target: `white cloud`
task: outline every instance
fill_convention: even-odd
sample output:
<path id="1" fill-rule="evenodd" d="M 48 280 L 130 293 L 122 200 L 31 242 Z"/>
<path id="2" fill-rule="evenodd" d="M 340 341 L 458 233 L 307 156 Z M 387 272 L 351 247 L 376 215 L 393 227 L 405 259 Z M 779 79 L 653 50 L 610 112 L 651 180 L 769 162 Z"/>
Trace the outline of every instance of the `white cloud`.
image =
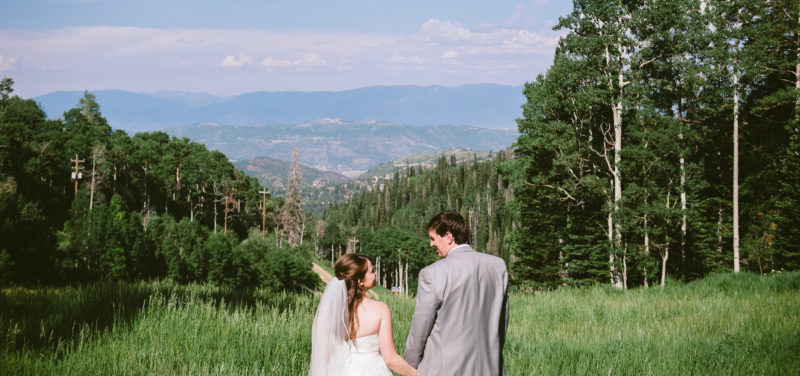
<path id="1" fill-rule="evenodd" d="M 447 59 L 453 59 L 461 55 L 460 54 L 460 53 L 456 51 L 451 50 L 447 50 L 449 51 L 445 51 L 442 55 L 441 58 L 446 60 Z"/>
<path id="2" fill-rule="evenodd" d="M 491 28 L 485 31 L 475 32 L 448 21 L 441 21 L 433 18 L 422 25 L 418 34 L 420 38 L 436 46 L 444 46 L 455 47 L 463 47 L 482 48 L 479 52 L 490 52 L 505 47 L 515 47 L 536 50 L 546 49 L 551 50 L 557 45 L 558 35 L 551 33 L 545 34 L 532 32 L 525 29 L 509 28 Z"/>
<path id="3" fill-rule="evenodd" d="M 221 66 L 226 67 L 239 67 L 252 64 L 253 58 L 244 54 L 241 51 L 238 55 L 238 59 L 231 55 L 226 56 L 220 63 Z"/>
<path id="4" fill-rule="evenodd" d="M 414 64 L 416 65 L 428 63 L 431 60 L 418 56 L 406 56 L 394 55 L 385 59 L 385 63 L 400 64 Z"/>
<path id="5" fill-rule="evenodd" d="M 435 40 L 454 40 L 467 41 L 474 38 L 474 34 L 465 28 L 461 27 L 457 24 L 450 21 L 441 21 L 437 19 L 430 19 L 421 26 L 420 33 L 429 37 Z"/>
<path id="6" fill-rule="evenodd" d="M 315 54 L 311 54 L 305 55 L 300 61 L 299 65 L 308 67 L 317 66 L 326 66 L 327 62 L 324 60 L 320 58 Z"/>
<path id="7" fill-rule="evenodd" d="M 323 67 L 328 65 L 327 61 L 312 53 L 295 60 L 272 58 L 274 57 L 268 57 L 262 60 L 261 65 L 270 68 L 293 67 L 307 68 L 314 67 Z"/>
<path id="8" fill-rule="evenodd" d="M 270 57 L 268 57 L 263 60 L 262 59 L 261 65 L 267 67 L 287 67 L 292 65 L 292 61 L 286 60 L 277 59 Z"/>
<path id="9" fill-rule="evenodd" d="M 429 19 L 416 32 L 404 35 L 346 32 L 282 31 L 248 29 L 164 29 L 129 27 L 89 27 L 54 29 L 42 31 L 0 31 L 1 58 L 0 69 L 13 69 L 19 95 L 37 95 L 56 90 L 79 90 L 122 89 L 142 92 L 165 90 L 201 91 L 227 95 L 259 90 L 342 90 L 371 85 L 416 84 L 458 85 L 466 83 L 491 82 L 516 85 L 532 79 L 552 62 L 552 56 L 559 34 L 549 31 L 540 33 L 521 28 L 492 26 L 473 29 L 448 20 Z M 264 69 L 218 69 L 222 67 L 244 67 L 258 65 Z M 36 67 L 48 67 L 45 72 Z"/>
<path id="10" fill-rule="evenodd" d="M 10 57 L 6 57 L 2 55 L 0 55 L 0 71 L 9 71 L 13 69 L 16 64 L 18 60 L 17 56 Z"/>

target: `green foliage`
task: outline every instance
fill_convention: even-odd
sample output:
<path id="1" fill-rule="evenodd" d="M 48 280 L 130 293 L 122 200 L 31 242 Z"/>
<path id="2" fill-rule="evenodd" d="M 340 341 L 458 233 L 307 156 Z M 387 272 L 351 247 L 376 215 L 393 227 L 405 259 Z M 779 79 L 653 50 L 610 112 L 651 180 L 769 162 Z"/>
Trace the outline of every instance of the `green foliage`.
<path id="1" fill-rule="evenodd" d="M 407 266 L 409 291 L 413 293 L 416 291 L 417 283 L 416 277 L 421 269 L 437 260 L 436 253 L 429 245 L 429 240 L 419 237 L 416 233 L 393 226 L 380 229 L 370 235 L 368 231 L 362 231 L 355 236 L 361 241 L 360 253 L 367 255 L 375 263 L 380 260 L 382 274 L 387 280 L 387 287 L 398 285 L 398 277 L 394 273 L 398 265 L 402 265 L 404 274 Z"/>
<path id="2" fill-rule="evenodd" d="M 715 275 L 687 284 L 671 282 L 664 288 L 639 289 L 623 292 L 607 286 L 578 289 L 565 289 L 544 293 L 511 295 L 510 337 L 505 344 L 508 374 L 595 374 L 599 372 L 625 375 L 648 374 L 671 375 L 698 374 L 790 374 L 800 365 L 794 353 L 800 348 L 799 330 L 795 322 L 800 303 L 797 293 L 798 273 L 783 273 L 762 277 L 748 273 Z"/>
<path id="3" fill-rule="evenodd" d="M 471 234 L 469 242 L 476 250 L 497 255 L 509 259 L 510 249 L 504 240 L 512 230 L 511 215 L 506 206 L 512 194 L 498 167 L 506 159 L 505 152 L 499 152 L 479 163 L 475 154 L 459 162 L 456 157 L 441 156 L 434 167 L 427 168 L 408 166 L 403 170 L 397 170 L 392 177 L 373 184 L 359 194 L 354 194 L 348 201 L 331 204 L 322 216 L 325 223 L 325 233 L 321 238 L 319 256 L 324 259 L 329 259 L 331 247 L 336 255 L 348 251 L 366 253 L 376 264 L 380 256 L 381 282 L 386 279 L 386 287 L 399 284 L 400 280 L 404 280 L 407 266 L 409 290 L 414 291 L 419 270 L 436 260 L 434 251 L 430 249 L 425 226 L 429 219 L 442 210 L 451 209 L 459 211 L 467 220 Z"/>
<path id="4" fill-rule="evenodd" d="M 781 173 L 786 177 L 781 181 L 780 198 L 776 203 L 775 228 L 777 235 L 774 246 L 771 237 L 766 245 L 775 247 L 774 257 L 778 259 L 777 265 L 785 265 L 786 269 L 793 270 L 800 268 L 800 226 L 796 225 L 800 222 L 800 190 L 796 189 L 800 186 L 800 174 L 796 174 L 800 169 L 800 119 L 800 109 L 797 109 L 795 119 L 787 124 L 787 130 L 790 135 L 789 144 L 783 154 Z"/>
<path id="5" fill-rule="evenodd" d="M 211 284 L 223 286 L 228 285 L 233 285 L 237 274 L 236 266 L 237 260 L 236 256 L 233 252 L 233 249 L 236 245 L 236 239 L 231 236 L 222 234 L 216 234 L 209 237 L 205 242 L 202 248 L 208 258 L 208 263 L 209 267 L 207 279 Z"/>
<path id="6" fill-rule="evenodd" d="M 300 292 L 310 289 L 314 289 L 320 283 L 319 278 L 311 269 L 311 252 L 307 247 L 303 246 L 292 248 L 277 248 L 273 239 L 261 239 L 260 232 L 253 232 L 250 237 L 237 244 L 234 237 L 220 234 L 212 235 L 202 242 L 205 244 L 198 247 L 207 258 L 207 278 L 197 278 L 197 281 L 206 281 L 219 286 L 231 286 L 237 288 L 253 288 L 260 287 L 278 291 Z"/>
<path id="7" fill-rule="evenodd" d="M 3 287 L 7 285 L 11 279 L 12 273 L 14 269 L 13 261 L 10 260 L 10 256 L 5 249 L 0 249 L 0 287 Z"/>
<path id="8" fill-rule="evenodd" d="M 69 186 L 67 165 L 70 158 L 64 150 L 62 125 L 57 122 L 46 120 L 44 114 L 35 102 L 10 96 L 12 80 L 3 80 L 3 97 L 0 110 L 0 241 L 14 266 L 11 272 L 11 282 L 52 282 L 57 280 L 54 246 L 56 230 L 61 229 L 67 214 L 68 202 L 64 197 Z"/>
<path id="9" fill-rule="evenodd" d="M 311 294 L 276 293 L 269 289 L 241 289 L 163 281 L 144 283 L 103 283 L 70 288 L 4 289 L 0 294 L 0 373 L 9 375 L 92 374 L 253 374 L 290 375 L 307 374 L 311 342 L 311 326 L 319 298 Z M 714 274 L 705 279 L 686 284 L 671 280 L 664 288 L 621 291 L 609 287 L 569 288 L 531 294 L 515 292 L 510 295 L 510 323 L 503 354 L 508 375 L 537 374 L 650 374 L 667 375 L 792 374 L 800 365 L 800 329 L 797 325 L 800 308 L 800 274 L 794 272 L 761 277 L 750 273 Z M 380 293 L 392 312 L 394 342 L 402 356 L 414 308 L 414 298 Z"/>
<path id="10" fill-rule="evenodd" d="M 739 226 L 742 268 L 759 273 L 798 269 L 797 206 L 797 129 L 800 100 L 796 87 L 798 3 L 786 1 L 710 1 L 680 0 L 642 2 L 574 1 L 573 12 L 561 18 L 557 28 L 564 30 L 549 71 L 524 86 L 526 100 L 518 126 L 520 135 L 513 151 L 515 157 L 500 168 L 515 193 L 510 208 L 515 226 L 509 239 L 514 278 L 528 286 L 549 288 L 564 285 L 581 285 L 598 281 L 627 286 L 662 284 L 667 275 L 684 280 L 699 279 L 711 272 L 729 270 L 733 264 L 733 118 L 739 122 Z"/>
<path id="11" fill-rule="evenodd" d="M 11 96 L 13 80 L 2 80 L 0 111 L 0 240 L 6 255 L 1 270 L 5 281 L 13 284 L 64 283 L 110 280 L 140 280 L 167 276 L 179 282 L 210 281 L 220 284 L 236 284 L 236 261 L 229 252 L 247 235 L 247 229 L 261 223 L 262 196 L 257 181 L 236 170 L 225 155 L 183 138 L 171 138 L 164 132 L 140 133 L 130 137 L 123 131 L 114 131 L 103 116 L 94 95 L 86 91 L 75 108 L 66 112 L 61 120 L 48 120 L 35 102 Z M 207 242 L 209 232 L 233 234 L 225 243 L 215 238 Z M 271 198 L 267 196 L 267 206 L 275 207 Z"/>
<path id="12" fill-rule="evenodd" d="M 309 261 L 311 254 L 309 250 L 301 247 L 293 249 L 285 248 L 273 248 L 264 253 L 262 257 L 255 265 L 259 278 L 258 285 L 267 287 L 274 291 L 282 291 L 299 292 L 305 290 L 313 289 L 321 284 L 319 276 L 311 270 Z"/>
<path id="13" fill-rule="evenodd" d="M 150 267 L 153 261 L 152 248 L 146 241 L 145 231 L 141 224 L 141 217 L 136 213 L 129 213 L 125 209 L 120 195 L 114 194 L 108 204 L 102 203 L 95 205 L 92 210 L 82 207 L 88 197 L 87 192 L 83 189 L 74 204 L 74 217 L 65 223 L 59 248 L 62 252 L 61 258 L 62 272 L 69 276 L 68 280 L 79 281 L 108 280 L 134 280 L 148 276 Z"/>

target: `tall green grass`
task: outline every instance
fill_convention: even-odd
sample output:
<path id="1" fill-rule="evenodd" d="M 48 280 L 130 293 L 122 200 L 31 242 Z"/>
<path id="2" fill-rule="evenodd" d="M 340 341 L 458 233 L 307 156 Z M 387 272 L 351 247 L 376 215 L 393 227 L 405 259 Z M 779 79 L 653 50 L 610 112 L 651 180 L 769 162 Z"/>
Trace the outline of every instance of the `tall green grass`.
<path id="1" fill-rule="evenodd" d="M 638 289 L 625 292 L 603 287 L 580 289 L 567 289 L 537 294 L 512 296 L 510 335 L 505 351 L 509 375 L 544 374 L 594 375 L 599 374 L 630 375 L 797 375 L 800 371 L 800 273 L 788 273 L 764 278 L 744 273 L 737 275 L 715 275 L 686 285 L 673 284 L 663 288 Z"/>
<path id="2" fill-rule="evenodd" d="M 6 289 L 0 295 L 0 375 L 168 375 L 238 374 L 243 375 L 306 375 L 310 348 L 310 329 L 318 299 L 317 295 L 273 293 L 265 290 L 241 291 L 196 285 L 182 286 L 165 282 L 127 284 L 102 284 L 72 288 L 32 290 Z M 663 289 L 656 288 L 621 291 L 600 287 L 511 295 L 511 319 L 504 353 L 508 375 L 594 375 L 598 374 L 651 375 L 715 374 L 720 375 L 799 374 L 800 361 L 800 273 L 785 273 L 767 277 L 744 274 L 715 275 L 689 284 L 672 283 Z M 378 293 L 392 310 L 396 346 L 402 354 L 414 307 L 413 298 L 398 296 L 381 289 Z"/>

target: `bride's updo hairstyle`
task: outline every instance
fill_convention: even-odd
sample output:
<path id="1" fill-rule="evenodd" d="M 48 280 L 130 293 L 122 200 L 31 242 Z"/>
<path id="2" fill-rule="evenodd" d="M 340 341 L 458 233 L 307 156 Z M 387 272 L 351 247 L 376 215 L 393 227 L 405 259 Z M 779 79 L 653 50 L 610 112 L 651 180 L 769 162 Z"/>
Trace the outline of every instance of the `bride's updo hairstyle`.
<path id="1" fill-rule="evenodd" d="M 358 325 L 356 311 L 359 305 L 362 301 L 366 292 L 360 284 L 365 277 L 368 270 L 369 259 L 365 256 L 354 253 L 348 253 L 338 258 L 335 264 L 335 273 L 337 278 L 345 282 L 347 289 L 348 300 L 347 302 L 349 314 L 349 330 L 350 340 L 355 341 L 358 329 Z"/>

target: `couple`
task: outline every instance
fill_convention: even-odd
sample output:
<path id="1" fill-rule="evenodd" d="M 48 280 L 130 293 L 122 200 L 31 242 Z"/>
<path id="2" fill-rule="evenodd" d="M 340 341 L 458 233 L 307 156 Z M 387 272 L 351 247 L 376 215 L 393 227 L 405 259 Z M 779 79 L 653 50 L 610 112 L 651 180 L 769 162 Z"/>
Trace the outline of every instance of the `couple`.
<path id="1" fill-rule="evenodd" d="M 505 375 L 502 352 L 508 323 L 507 272 L 505 262 L 500 258 L 477 252 L 466 243 L 469 234 L 465 219 L 455 211 L 445 211 L 432 218 L 427 227 L 432 246 L 442 259 L 421 270 L 419 276 L 415 310 L 406 344 L 405 360 L 398 355 L 394 346 L 390 311 L 387 304 L 366 298 L 366 293 L 375 283 L 372 265 L 366 257 L 352 253 L 344 255 L 337 260 L 335 267 L 336 277 L 328 283 L 319 304 L 312 330 L 311 376 L 329 375 L 374 376 L 391 375 L 390 369 L 401 375 Z"/>

